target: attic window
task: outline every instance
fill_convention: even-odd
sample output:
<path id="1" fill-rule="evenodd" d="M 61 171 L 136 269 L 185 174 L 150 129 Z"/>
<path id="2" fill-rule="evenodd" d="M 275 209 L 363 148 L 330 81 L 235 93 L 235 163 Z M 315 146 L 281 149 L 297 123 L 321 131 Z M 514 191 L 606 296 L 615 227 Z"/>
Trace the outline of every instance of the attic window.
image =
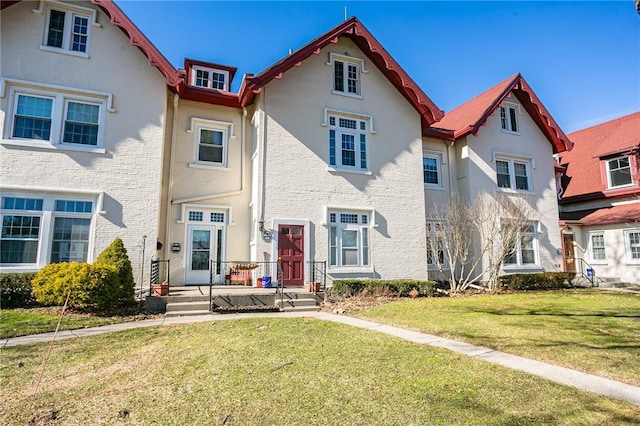
<path id="1" fill-rule="evenodd" d="M 334 54 L 332 52 L 328 65 L 333 66 L 333 93 L 336 94 L 361 98 L 361 75 L 368 72 L 364 68 L 364 62 L 362 59 L 354 58 L 350 56 Z"/>
<path id="2" fill-rule="evenodd" d="M 43 43 L 40 49 L 60 53 L 64 53 L 88 58 L 91 27 L 99 27 L 100 25 L 96 23 L 96 10 L 80 6 L 63 4 L 55 2 L 52 7 L 42 8 L 33 11 L 46 14 L 46 19 Z"/>
<path id="3" fill-rule="evenodd" d="M 626 186 L 632 184 L 630 157 L 628 156 L 611 159 L 606 162 L 607 175 L 608 179 L 608 188 L 614 188 Z"/>
<path id="4" fill-rule="evenodd" d="M 190 84 L 193 86 L 224 91 L 228 91 L 229 72 L 222 70 L 193 65 L 191 69 L 191 75 Z"/>
<path id="5" fill-rule="evenodd" d="M 520 129 L 519 126 L 518 117 L 520 108 L 519 105 L 513 104 L 507 104 L 505 103 L 499 108 L 500 110 L 501 127 L 503 131 L 513 133 L 519 134 Z"/>

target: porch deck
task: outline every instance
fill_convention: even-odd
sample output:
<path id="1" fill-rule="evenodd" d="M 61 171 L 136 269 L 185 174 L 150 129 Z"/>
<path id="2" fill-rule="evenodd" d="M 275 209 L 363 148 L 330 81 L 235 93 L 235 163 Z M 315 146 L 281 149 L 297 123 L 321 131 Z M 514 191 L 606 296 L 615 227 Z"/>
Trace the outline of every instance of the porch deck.
<path id="1" fill-rule="evenodd" d="M 174 286 L 169 286 L 169 296 L 183 296 L 187 297 L 204 296 L 209 296 L 209 290 L 211 286 L 211 294 L 214 296 L 247 295 L 268 295 L 275 294 L 279 291 L 276 287 L 266 288 L 259 288 L 250 286 L 236 285 L 211 285 L 206 284 L 202 285 Z M 284 288 L 284 292 L 290 294 L 309 293 L 308 287 L 303 286 L 292 286 Z"/>

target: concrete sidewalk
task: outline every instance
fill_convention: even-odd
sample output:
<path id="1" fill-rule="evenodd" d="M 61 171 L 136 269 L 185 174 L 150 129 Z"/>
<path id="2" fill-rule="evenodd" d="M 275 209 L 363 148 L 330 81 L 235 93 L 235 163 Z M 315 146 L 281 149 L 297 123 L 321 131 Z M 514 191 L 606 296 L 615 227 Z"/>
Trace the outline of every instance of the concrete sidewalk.
<path id="1" fill-rule="evenodd" d="M 640 387 L 639 387 L 570 369 L 505 353 L 488 348 L 469 344 L 428 334 L 408 330 L 351 317 L 320 312 L 284 312 L 282 313 L 250 313 L 242 314 L 206 315 L 187 317 L 173 317 L 116 324 L 92 328 L 57 332 L 56 340 L 84 337 L 126 330 L 134 328 L 194 323 L 198 322 L 232 320 L 247 318 L 284 318 L 305 317 L 334 322 L 387 334 L 421 345 L 425 345 L 447 349 L 464 355 L 525 372 L 559 383 L 627 402 L 640 406 Z M 41 334 L 0 340 L 0 348 L 29 344 L 50 342 L 53 337 L 53 333 Z"/>

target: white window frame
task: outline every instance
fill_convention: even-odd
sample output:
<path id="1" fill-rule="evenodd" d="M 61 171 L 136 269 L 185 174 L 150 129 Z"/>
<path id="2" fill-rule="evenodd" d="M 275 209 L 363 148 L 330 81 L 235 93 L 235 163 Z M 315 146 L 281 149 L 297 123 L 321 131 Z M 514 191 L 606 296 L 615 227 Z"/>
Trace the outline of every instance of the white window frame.
<path id="1" fill-rule="evenodd" d="M 436 233 L 433 229 L 438 226 L 446 226 L 447 221 L 446 223 L 441 220 L 426 220 L 426 230 L 427 240 L 426 244 L 427 248 L 427 266 L 430 271 L 439 269 L 437 264 L 433 262 L 433 257 L 430 248 L 432 238 L 435 238 L 437 243 L 439 247 L 436 251 L 436 256 L 442 251 L 442 262 L 439 263 L 441 268 L 448 269 L 448 265 L 444 239 L 440 237 L 437 237 Z"/>
<path id="2" fill-rule="evenodd" d="M 195 87 L 203 88 L 213 90 L 219 90 L 227 92 L 229 87 L 229 71 L 219 69 L 215 68 L 207 67 L 196 65 L 191 66 L 190 84 Z M 206 81 L 206 85 L 197 85 L 197 71 L 208 72 L 209 76 Z M 222 75 L 224 78 L 223 88 L 213 87 L 213 75 L 215 74 Z"/>
<path id="3" fill-rule="evenodd" d="M 353 173 L 371 175 L 370 166 L 371 159 L 370 150 L 370 139 L 369 135 L 375 133 L 373 130 L 373 120 L 371 116 L 335 110 L 325 109 L 323 126 L 328 127 L 327 141 L 328 171 Z M 354 139 L 354 149 L 355 163 L 353 166 L 347 165 L 343 165 L 342 151 L 342 135 L 353 135 Z M 356 128 L 353 129 L 340 126 L 340 119 L 356 121 Z M 362 137 L 364 137 L 364 159 L 367 167 L 362 168 Z M 331 142 L 332 134 L 334 137 L 334 151 L 333 153 L 335 164 L 332 164 L 332 149 Z M 363 124 L 366 129 L 361 129 Z"/>
<path id="4" fill-rule="evenodd" d="M 85 58 L 89 58 L 92 27 L 101 28 L 101 26 L 97 21 L 97 10 L 91 8 L 54 1 L 40 1 L 39 7 L 33 10 L 34 13 L 45 14 L 45 24 L 42 43 L 40 49 L 46 51 L 65 54 Z M 63 29 L 63 38 L 62 47 L 47 46 L 50 24 L 51 10 L 56 10 L 65 13 L 65 21 Z M 86 50 L 85 52 L 77 51 L 72 50 L 72 40 L 74 16 L 79 16 L 88 19 Z"/>
<path id="5" fill-rule="evenodd" d="M 588 249 L 589 253 L 590 263 L 595 264 L 608 264 L 608 259 L 606 243 L 605 232 L 603 231 L 593 231 L 588 233 Z M 596 259 L 594 255 L 593 237 L 597 236 L 603 237 L 602 238 L 603 245 L 602 249 L 604 250 L 604 259 Z"/>
<path id="6" fill-rule="evenodd" d="M 434 189 L 440 189 L 443 187 L 442 176 L 442 170 L 441 166 L 442 162 L 442 158 L 441 155 L 428 153 L 423 153 L 423 182 L 425 188 Z M 424 181 L 424 159 L 431 159 L 436 161 L 436 170 L 437 178 L 438 182 L 434 184 L 435 183 L 429 183 Z"/>
<path id="7" fill-rule="evenodd" d="M 607 189 L 615 189 L 629 187 L 634 185 L 632 171 L 633 166 L 632 164 L 632 160 L 631 156 L 621 156 L 614 158 L 610 158 L 605 161 L 606 172 L 607 178 Z M 631 179 L 631 182 L 620 185 L 613 186 L 612 182 L 610 164 L 613 161 L 620 160 L 626 158 L 629 164 L 628 170 L 629 168 L 629 175 Z"/>
<path id="8" fill-rule="evenodd" d="M 350 210 L 344 209 L 336 210 L 332 209 L 327 211 L 326 221 L 328 233 L 328 268 L 329 272 L 340 273 L 363 272 L 373 272 L 371 241 L 372 235 L 372 210 Z M 343 245 L 342 247 L 343 233 L 346 231 L 353 231 L 357 233 L 357 265 L 343 265 L 342 259 Z M 357 215 L 357 223 L 343 223 L 341 220 L 341 215 Z M 332 263 L 332 251 L 335 247 L 335 263 Z M 333 244 L 333 239 L 335 231 L 336 245 Z M 366 223 L 362 220 L 363 216 L 367 216 Z M 335 221 L 331 222 L 332 215 L 335 215 Z"/>
<path id="9" fill-rule="evenodd" d="M 74 218 L 89 219 L 89 238 L 87 242 L 87 262 L 92 262 L 94 249 L 96 216 L 105 213 L 100 210 L 102 206 L 102 194 L 89 192 L 85 195 L 79 195 L 73 191 L 67 192 L 63 190 L 55 193 L 2 191 L 0 198 L 0 220 L 4 220 L 5 215 L 36 216 L 40 217 L 40 225 L 37 258 L 36 263 L 23 263 L 1 264 L 0 269 L 4 272 L 18 272 L 33 271 L 50 263 L 51 261 L 55 222 L 55 218 Z M 29 210 L 3 209 L 3 197 L 28 198 L 43 199 L 42 211 Z M 56 200 L 63 200 L 87 202 L 92 202 L 92 212 L 63 212 L 55 211 Z"/>
<path id="10" fill-rule="evenodd" d="M 365 67 L 365 63 L 363 59 L 353 57 L 330 52 L 329 56 L 329 60 L 326 65 L 332 67 L 331 80 L 332 94 L 362 99 L 362 74 L 368 73 Z M 347 75 L 348 73 L 348 66 L 353 66 L 356 68 L 357 76 L 357 88 L 356 92 L 352 92 L 348 91 Z M 343 64 L 343 84 L 341 89 L 336 88 L 336 69 L 335 65 L 337 61 Z"/>
<path id="11" fill-rule="evenodd" d="M 511 155 L 500 153 L 493 153 L 493 159 L 496 183 L 499 191 L 527 193 L 534 193 L 532 170 L 535 169 L 535 164 L 532 158 L 523 156 Z M 524 164 L 527 177 L 527 183 L 528 189 L 517 189 L 516 184 L 515 163 Z M 509 173 L 509 187 L 500 187 L 498 180 L 498 161 L 500 161 L 508 163 Z"/>
<path id="12" fill-rule="evenodd" d="M 515 262 L 508 263 L 506 258 L 503 263 L 503 270 L 516 269 L 540 269 L 539 236 L 539 222 L 534 221 L 528 224 L 533 230 L 533 232 L 524 232 L 524 234 L 532 236 L 532 241 L 534 256 L 534 263 L 523 263 L 523 258 L 522 254 L 523 246 L 522 247 L 523 232 L 519 230 L 516 237 L 516 245 L 514 254 L 515 258 Z"/>
<path id="13" fill-rule="evenodd" d="M 503 102 L 498 108 L 498 112 L 500 120 L 500 124 L 502 132 L 518 135 L 520 135 L 521 121 L 518 117 L 522 114 L 521 106 L 516 103 Z M 515 118 L 515 124 L 516 130 L 512 130 L 513 126 L 512 119 Z M 511 110 L 515 111 L 512 118 Z"/>
<path id="14" fill-rule="evenodd" d="M 630 229 L 624 231 L 625 239 L 625 250 L 627 263 L 632 264 L 640 264 L 640 254 L 638 258 L 632 258 L 631 234 L 637 234 L 640 240 L 640 229 Z"/>
<path id="15" fill-rule="evenodd" d="M 97 153 L 106 153 L 103 147 L 106 112 L 115 112 L 112 106 L 112 94 L 94 91 L 88 91 L 53 85 L 47 85 L 12 79 L 3 79 L 0 83 L 0 97 L 7 95 L 8 106 L 3 135 L 0 143 L 8 145 L 16 145 L 36 148 L 65 150 L 72 151 L 83 151 Z M 19 96 L 37 97 L 51 99 L 52 103 L 50 136 L 48 140 L 13 137 L 18 100 Z M 70 101 L 98 106 L 99 110 L 98 119 L 98 128 L 96 145 L 63 142 L 64 136 L 64 125 L 66 120 L 67 106 Z M 9 90 L 5 90 L 8 84 Z"/>
<path id="16" fill-rule="evenodd" d="M 187 130 L 187 133 L 194 133 L 194 139 L 193 162 L 189 164 L 189 167 L 223 171 L 230 171 L 228 162 L 229 154 L 230 139 L 235 138 L 233 126 L 233 122 L 229 122 L 193 117 L 192 116 L 190 126 Z M 222 132 L 223 140 L 222 151 L 223 149 L 222 159 L 222 163 L 203 161 L 199 160 L 199 153 L 201 130 L 206 130 Z"/>

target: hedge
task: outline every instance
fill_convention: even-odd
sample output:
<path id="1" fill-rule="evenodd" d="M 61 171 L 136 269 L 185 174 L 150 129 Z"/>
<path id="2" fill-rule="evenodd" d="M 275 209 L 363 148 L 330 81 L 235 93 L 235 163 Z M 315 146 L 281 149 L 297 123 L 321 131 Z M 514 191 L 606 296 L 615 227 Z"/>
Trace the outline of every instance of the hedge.
<path id="1" fill-rule="evenodd" d="M 10 273 L 0 274 L 0 307 L 4 309 L 26 307 L 34 305 L 36 301 L 32 293 L 32 279 L 36 276 L 36 272 L 30 272 L 26 273 Z"/>
<path id="2" fill-rule="evenodd" d="M 63 305 L 70 290 L 69 306 L 79 308 L 96 307 L 100 309 L 108 309 L 117 305 L 121 288 L 117 268 L 111 265 L 70 262 L 72 263 L 57 263 L 48 265 L 40 269 L 33 281 L 33 293 L 38 303 L 45 305 Z"/>
<path id="3" fill-rule="evenodd" d="M 351 296 L 360 293 L 365 289 L 372 294 L 389 293 L 395 296 L 403 297 L 407 297 L 414 288 L 417 291 L 419 296 L 426 297 L 433 297 L 437 283 L 433 281 L 405 280 L 401 279 L 392 280 L 355 279 L 346 279 L 342 280 L 334 280 L 333 283 L 331 293 L 338 296 Z"/>
<path id="4" fill-rule="evenodd" d="M 532 290 L 548 290 L 561 289 L 571 287 L 571 282 L 575 276 L 575 273 L 563 272 L 545 272 L 547 273 L 515 274 L 506 275 L 498 277 L 500 288 L 506 290 L 517 290 L 521 291 Z"/>

